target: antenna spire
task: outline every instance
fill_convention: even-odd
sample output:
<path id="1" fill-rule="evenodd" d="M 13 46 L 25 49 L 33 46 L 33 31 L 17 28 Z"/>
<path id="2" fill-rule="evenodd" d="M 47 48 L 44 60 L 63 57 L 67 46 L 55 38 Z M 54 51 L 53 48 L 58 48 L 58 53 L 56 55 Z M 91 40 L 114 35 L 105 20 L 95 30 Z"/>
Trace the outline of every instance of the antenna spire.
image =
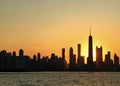
<path id="1" fill-rule="evenodd" d="M 90 27 L 90 36 L 91 34 L 91 25 Z"/>

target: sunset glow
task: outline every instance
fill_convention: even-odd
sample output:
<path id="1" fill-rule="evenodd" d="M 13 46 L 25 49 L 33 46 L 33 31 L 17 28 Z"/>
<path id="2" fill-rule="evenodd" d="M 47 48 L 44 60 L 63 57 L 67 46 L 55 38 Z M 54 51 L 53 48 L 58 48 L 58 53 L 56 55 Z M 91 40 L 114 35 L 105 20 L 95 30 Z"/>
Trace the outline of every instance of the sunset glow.
<path id="1" fill-rule="evenodd" d="M 42 56 L 50 56 L 52 52 L 53 53 L 58 54 L 56 55 L 61 56 L 61 49 L 64 48 L 66 49 L 66 60 L 69 61 L 69 47 L 73 47 L 75 53 L 77 54 L 77 44 L 80 43 L 81 45 L 81 51 L 82 56 L 85 56 L 85 61 L 88 56 L 88 43 L 89 29 L 89 25 L 91 25 L 93 40 L 93 48 L 94 60 L 95 62 L 96 53 L 95 55 L 96 50 L 96 46 L 103 46 L 103 58 L 104 60 L 104 56 L 107 51 L 112 51 L 111 58 L 113 58 L 113 54 L 116 53 L 120 56 L 120 41 L 119 37 L 120 31 L 120 10 L 119 12 L 120 4 L 120 0 L 67 0 L 16 0 L 1 0 L 0 3 L 0 50 L 4 49 L 11 52 L 13 51 L 17 51 L 22 48 L 26 52 L 24 53 L 31 56 L 31 57 L 39 52 L 40 52 Z"/>

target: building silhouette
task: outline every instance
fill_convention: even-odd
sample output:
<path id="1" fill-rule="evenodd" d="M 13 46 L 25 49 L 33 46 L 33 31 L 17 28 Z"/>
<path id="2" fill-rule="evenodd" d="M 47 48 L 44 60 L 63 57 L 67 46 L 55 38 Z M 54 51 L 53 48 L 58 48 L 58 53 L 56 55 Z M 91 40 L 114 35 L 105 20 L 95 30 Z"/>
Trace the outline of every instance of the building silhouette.
<path id="1" fill-rule="evenodd" d="M 69 70 L 74 70 L 72 71 L 76 70 L 76 56 L 73 52 L 73 48 L 71 47 L 69 51 Z"/>
<path id="2" fill-rule="evenodd" d="M 94 69 L 93 56 L 93 41 L 92 43 L 93 39 L 92 41 L 91 29 L 90 28 L 90 32 L 88 44 L 88 58 L 87 59 L 88 71 L 93 71 Z"/>
<path id="3" fill-rule="evenodd" d="M 13 51 L 11 59 L 11 68 L 14 69 L 15 69 L 16 62 L 16 58 L 17 56 L 15 51 Z"/>
<path id="4" fill-rule="evenodd" d="M 24 52 L 23 49 L 20 49 L 19 52 L 19 56 L 22 57 L 24 56 Z"/>
<path id="5" fill-rule="evenodd" d="M 102 50 L 102 45 L 99 49 L 96 45 L 96 69 L 100 71 L 100 70 L 104 70 L 101 68 L 103 67 L 103 63 Z"/>
<path id="6" fill-rule="evenodd" d="M 42 69 L 41 59 L 41 55 L 38 51 L 37 56 L 37 70 L 42 70 L 41 67 Z"/>
<path id="7" fill-rule="evenodd" d="M 86 68 L 83 67 L 85 66 L 84 63 L 84 56 L 81 56 L 81 44 L 78 44 L 77 47 L 78 51 L 77 49 L 78 53 L 77 64 L 77 69 L 78 71 L 82 71 Z"/>
<path id="8" fill-rule="evenodd" d="M 37 58 L 38 62 L 41 58 L 41 55 L 38 51 Z"/>
<path id="9" fill-rule="evenodd" d="M 107 71 L 111 71 L 113 68 L 112 69 L 113 65 L 113 60 L 111 58 L 111 52 L 109 50 L 107 54 L 105 54 L 105 65 L 104 63 L 105 67 L 106 72 Z"/>
<path id="10" fill-rule="evenodd" d="M 16 57 L 16 66 L 15 64 L 16 68 L 17 69 L 21 69 L 19 70 L 25 69 L 25 62 L 24 53 L 23 49 L 20 49 L 19 52 L 19 56 Z"/>
<path id="11" fill-rule="evenodd" d="M 119 65 L 119 58 L 115 52 L 114 57 L 114 63 L 115 65 Z"/>
<path id="12" fill-rule="evenodd" d="M 78 47 L 78 58 L 80 58 L 81 54 L 81 44 L 78 44 L 77 49 Z"/>
<path id="13" fill-rule="evenodd" d="M 13 57 L 16 57 L 16 53 L 17 52 L 13 51 Z"/>
<path id="14" fill-rule="evenodd" d="M 65 59 L 65 48 L 62 48 L 62 58 Z"/>
<path id="15" fill-rule="evenodd" d="M 65 48 L 62 48 L 62 56 L 61 61 L 63 69 L 61 70 L 67 70 L 68 67 L 67 62 L 65 59 Z"/>
<path id="16" fill-rule="evenodd" d="M 114 57 L 114 70 L 118 71 L 119 69 L 119 58 L 115 52 Z"/>
<path id="17" fill-rule="evenodd" d="M 10 69 L 11 67 L 11 55 L 12 57 L 11 52 L 7 52 L 6 60 L 5 63 L 5 67 L 6 69 Z"/>
<path id="18" fill-rule="evenodd" d="M 1 69 L 5 69 L 6 61 L 7 57 L 6 59 L 7 54 L 6 50 L 2 50 L 0 53 L 0 67 Z"/>

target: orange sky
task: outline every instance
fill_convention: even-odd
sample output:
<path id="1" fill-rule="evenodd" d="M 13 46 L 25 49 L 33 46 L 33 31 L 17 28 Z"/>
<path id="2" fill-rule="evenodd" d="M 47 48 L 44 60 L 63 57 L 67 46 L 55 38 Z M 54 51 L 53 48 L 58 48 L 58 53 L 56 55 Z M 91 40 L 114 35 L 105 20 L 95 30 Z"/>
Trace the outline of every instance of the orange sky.
<path id="1" fill-rule="evenodd" d="M 54 52 L 55 53 L 59 56 L 61 56 L 61 50 L 62 48 L 66 48 L 66 58 L 68 61 L 68 56 L 70 46 L 71 47 L 73 47 L 76 54 L 77 45 L 79 42 L 82 46 L 82 55 L 86 57 L 87 57 L 86 52 L 87 52 L 88 44 L 89 29 L 89 25 L 91 25 L 92 31 L 93 40 L 94 48 L 94 53 L 95 51 L 96 44 L 98 46 L 103 46 L 104 55 L 108 51 L 112 51 L 112 58 L 115 51 L 120 57 L 120 46 L 119 48 L 120 42 L 119 38 L 120 28 L 120 10 L 119 12 L 120 5 L 120 1 L 118 0 L 33 0 L 0 0 L 0 50 L 14 51 L 14 50 L 18 52 L 19 49 L 22 48 L 25 50 L 25 54 L 27 54 L 31 56 L 35 53 L 40 52 L 42 56 L 50 56 L 50 54 Z"/>

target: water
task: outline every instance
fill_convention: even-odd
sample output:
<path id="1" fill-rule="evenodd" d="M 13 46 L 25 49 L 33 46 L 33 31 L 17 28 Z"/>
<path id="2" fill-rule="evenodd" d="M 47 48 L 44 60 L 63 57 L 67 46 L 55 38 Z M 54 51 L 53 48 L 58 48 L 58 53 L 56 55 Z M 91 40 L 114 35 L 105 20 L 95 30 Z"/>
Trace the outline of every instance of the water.
<path id="1" fill-rule="evenodd" d="M 4 72 L 0 73 L 0 86 L 120 86 L 120 72 L 11 72 L 13 73 L 9 72 Z"/>

